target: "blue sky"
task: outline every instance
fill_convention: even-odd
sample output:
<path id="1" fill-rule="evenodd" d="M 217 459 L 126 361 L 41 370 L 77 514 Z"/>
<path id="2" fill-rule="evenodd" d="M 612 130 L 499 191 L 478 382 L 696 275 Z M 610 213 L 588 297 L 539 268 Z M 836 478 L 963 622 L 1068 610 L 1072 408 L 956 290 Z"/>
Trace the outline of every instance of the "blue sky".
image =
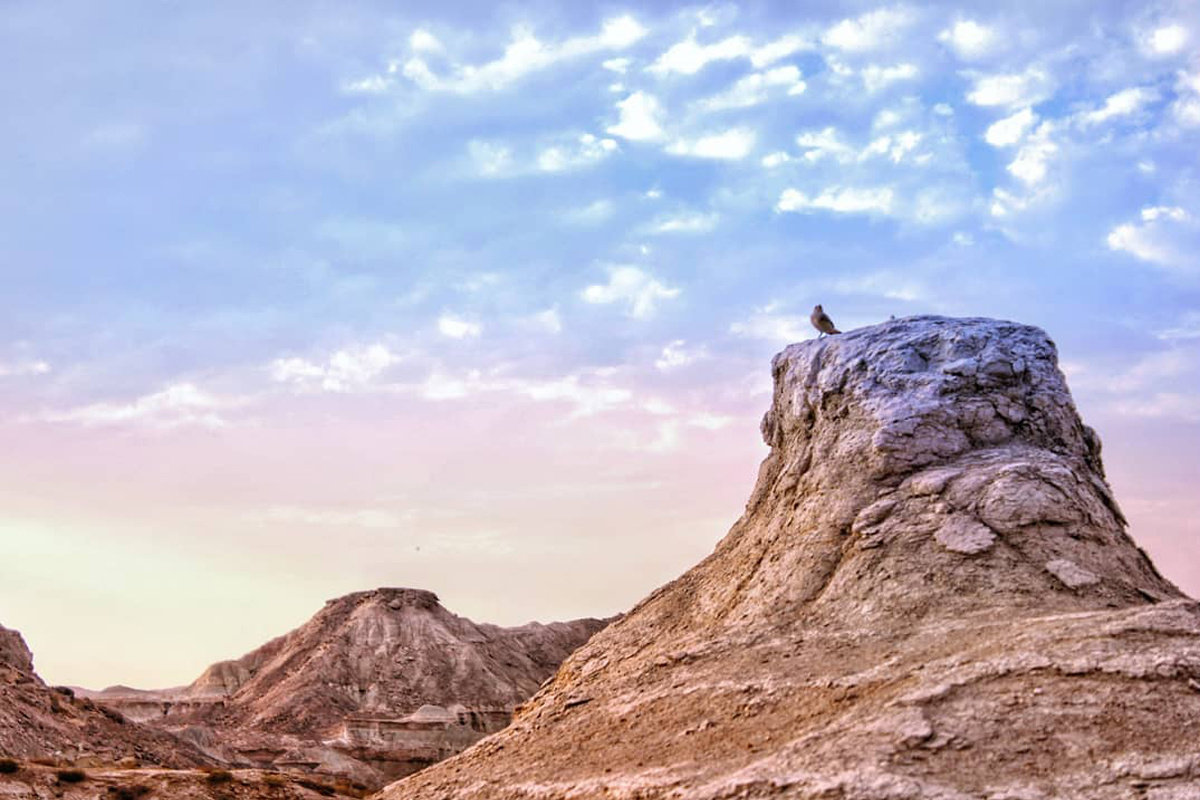
<path id="1" fill-rule="evenodd" d="M 766 404 L 769 356 L 812 333 L 806 313 L 820 301 L 843 329 L 914 313 L 1005 317 L 1042 326 L 1054 337 L 1080 409 L 1105 440 L 1109 472 L 1137 537 L 1184 588 L 1200 592 L 1196 451 L 1200 441 L 1200 217 L 1196 156 L 1200 119 L 1200 9 L 1189 3 L 724 3 L 706 4 L 8 3 L 0 12 L 3 179 L 0 184 L 0 431 L 10 444 L 0 456 L 0 545 L 14 556 L 0 594 L 0 622 L 24 630 L 53 679 L 81 683 L 186 681 L 209 661 L 235 655 L 307 617 L 327 596 L 383 583 L 431 587 L 457 612 L 500 622 L 618 612 L 701 557 L 737 516 L 763 452 L 755 426 Z M 163 596 L 156 613 L 194 632 L 161 665 L 137 616 L 146 596 Z M 82 603 L 94 610 L 96 647 L 118 636 L 130 647 L 104 664 L 81 657 L 75 616 Z M 48 599 L 51 581 L 72 587 Z"/>

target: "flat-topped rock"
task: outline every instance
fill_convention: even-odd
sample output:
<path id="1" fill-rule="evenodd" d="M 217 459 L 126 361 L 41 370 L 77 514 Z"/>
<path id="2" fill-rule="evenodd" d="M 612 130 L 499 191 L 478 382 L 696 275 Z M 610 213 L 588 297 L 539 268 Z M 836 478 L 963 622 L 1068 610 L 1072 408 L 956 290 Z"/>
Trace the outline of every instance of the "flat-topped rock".
<path id="1" fill-rule="evenodd" d="M 508 727 L 460 756 L 385 789 L 386 800 L 457 798 L 752 798 L 781 796 L 864 800 L 1185 797 L 1200 785 L 1200 607 L 1163 578 L 1125 532 L 1125 521 L 1103 475 L 1099 437 L 1079 419 L 1050 339 L 1039 328 L 996 320 L 914 317 L 790 346 L 773 361 L 774 394 L 761 431 L 770 449 L 743 516 L 706 560 L 651 595 L 576 652 Z"/>

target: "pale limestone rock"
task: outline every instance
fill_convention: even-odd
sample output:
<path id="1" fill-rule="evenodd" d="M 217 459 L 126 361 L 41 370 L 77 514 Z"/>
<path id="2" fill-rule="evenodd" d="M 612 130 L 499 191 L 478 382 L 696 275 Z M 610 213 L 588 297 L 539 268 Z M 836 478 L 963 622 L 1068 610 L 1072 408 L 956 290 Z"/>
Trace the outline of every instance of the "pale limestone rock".
<path id="1" fill-rule="evenodd" d="M 1046 563 L 1045 568 L 1065 585 L 1071 589 L 1075 589 L 1096 584 L 1100 580 L 1098 576 L 1067 559 L 1055 559 Z"/>
<path id="2" fill-rule="evenodd" d="M 952 552 L 969 555 L 984 552 L 992 547 L 996 537 L 990 528 L 969 517 L 962 515 L 953 515 L 935 532 L 935 537 L 942 546 Z"/>
<path id="3" fill-rule="evenodd" d="M 773 360 L 774 398 L 760 428 L 770 448 L 743 516 L 707 559 L 645 600 L 582 647 L 524 707 L 513 725 L 458 757 L 388 787 L 380 800 L 616 798 L 838 798 L 842 800 L 1123 800 L 1138 796 L 1186 797 L 1200 781 L 1195 749 L 1200 723 L 1200 607 L 1161 577 L 1130 538 L 1102 472 L 1099 439 L 1076 414 L 1050 340 L 1037 328 L 995 320 L 917 317 L 794 345 Z M 1068 561 L 1098 581 L 1073 589 L 1046 567 Z"/>

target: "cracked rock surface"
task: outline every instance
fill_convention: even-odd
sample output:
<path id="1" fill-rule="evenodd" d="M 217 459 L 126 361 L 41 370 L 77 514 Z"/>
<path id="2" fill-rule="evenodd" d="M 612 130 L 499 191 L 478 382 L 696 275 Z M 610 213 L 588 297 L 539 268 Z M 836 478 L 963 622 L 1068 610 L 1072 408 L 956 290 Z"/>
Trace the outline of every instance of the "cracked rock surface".
<path id="1" fill-rule="evenodd" d="M 1037 328 L 997 320 L 914 317 L 788 347 L 773 360 L 774 398 L 761 429 L 770 448 L 744 514 L 708 558 L 649 597 L 578 650 L 522 709 L 513 725 L 460 755 L 384 789 L 387 800 L 438 798 L 731 798 L 788 797 L 872 800 L 912 798 L 1016 800 L 1200 797 L 1200 606 L 1164 579 L 1125 532 L 1125 521 L 1103 475 L 1098 436 L 1079 419 L 1049 339 Z"/>

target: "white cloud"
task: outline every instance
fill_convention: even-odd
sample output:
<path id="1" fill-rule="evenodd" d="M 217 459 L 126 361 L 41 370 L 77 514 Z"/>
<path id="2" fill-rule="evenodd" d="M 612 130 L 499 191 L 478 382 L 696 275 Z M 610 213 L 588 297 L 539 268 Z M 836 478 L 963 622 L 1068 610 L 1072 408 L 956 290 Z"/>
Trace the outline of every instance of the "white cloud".
<path id="1" fill-rule="evenodd" d="M 707 357 L 707 352 L 704 347 L 688 348 L 685 340 L 679 339 L 671 342 L 664 346 L 660 356 L 655 362 L 655 367 L 661 371 L 668 371 L 681 368 L 692 364 Z"/>
<path id="2" fill-rule="evenodd" d="M 1157 99 L 1157 93 L 1152 90 L 1137 87 L 1120 91 L 1108 97 L 1101 108 L 1081 114 L 1079 118 L 1080 122 L 1085 125 L 1099 124 L 1116 117 L 1128 116 L 1135 113 L 1147 103 Z"/>
<path id="3" fill-rule="evenodd" d="M 434 53 L 442 51 L 443 47 L 441 43 L 433 34 L 426 30 L 418 28 L 410 36 L 409 40 L 410 48 L 416 52 L 423 52 Z"/>
<path id="4" fill-rule="evenodd" d="M 391 78 L 383 75 L 372 75 L 367 77 L 344 84 L 342 90 L 349 94 L 383 94 L 390 90 L 392 83 Z"/>
<path id="5" fill-rule="evenodd" d="M 608 199 L 599 199 L 585 206 L 570 209 L 563 213 L 562 217 L 567 223 L 578 225 L 596 225 L 602 223 L 611 217 L 614 211 L 614 204 Z"/>
<path id="6" fill-rule="evenodd" d="M 243 399 L 222 397 L 203 391 L 191 383 L 185 382 L 170 385 L 158 392 L 143 396 L 128 403 L 99 403 L 62 411 L 45 412 L 39 416 L 43 421 L 96 426 L 129 424 L 158 429 L 171 429 L 183 427 L 200 427 L 214 429 L 225 427 L 228 423 L 220 411 L 244 404 Z"/>
<path id="7" fill-rule="evenodd" d="M 798 35 L 789 34 L 752 50 L 749 57 L 754 68 L 761 68 L 802 50 L 811 49 L 812 44 Z"/>
<path id="8" fill-rule="evenodd" d="M 1142 224 L 1126 223 L 1115 226 L 1106 237 L 1107 246 L 1112 250 L 1126 252 L 1139 260 L 1167 267 L 1194 268 L 1194 258 L 1190 255 L 1196 251 L 1195 227 L 1186 211 L 1178 207 L 1157 206 L 1144 208 L 1140 215 Z"/>
<path id="9" fill-rule="evenodd" d="M 679 288 L 667 286 L 648 273 L 634 266 L 614 266 L 608 268 L 609 283 L 588 286 L 580 295 L 587 303 L 600 304 L 623 303 L 628 307 L 628 313 L 635 318 L 645 318 L 652 315 L 660 301 L 675 298 L 681 293 Z"/>
<path id="10" fill-rule="evenodd" d="M 977 77 L 973 87 L 967 96 L 968 101 L 976 105 L 988 107 L 995 106 L 1015 107 L 1030 106 L 1044 98 L 1048 92 L 1049 78 L 1046 72 L 1036 67 L 1032 67 L 1021 73 L 982 75 Z"/>
<path id="11" fill-rule="evenodd" d="M 859 161 L 867 160 L 877 155 L 887 155 L 893 163 L 899 163 L 904 160 L 906 156 L 914 151 L 924 136 L 916 131 L 903 131 L 898 133 L 878 137 L 870 143 L 859 155 Z"/>
<path id="12" fill-rule="evenodd" d="M 7 363 L 0 362 L 0 378 L 9 377 L 37 375 L 48 374 L 51 370 L 50 365 L 44 361 L 38 360 L 36 361 L 26 361 Z"/>
<path id="13" fill-rule="evenodd" d="M 809 338 L 815 333 L 807 318 L 778 313 L 777 304 L 770 305 L 756 309 L 747 320 L 733 323 L 730 327 L 730 333 L 743 337 L 760 339 L 775 343 L 789 343 Z"/>
<path id="14" fill-rule="evenodd" d="M 426 90 L 470 94 L 486 91 L 498 91 L 531 73 L 545 69 L 563 61 L 602 51 L 625 49 L 642 38 L 647 32 L 633 17 L 626 15 L 606 20 L 597 35 L 571 38 L 555 44 L 542 43 L 527 29 L 517 28 L 502 57 L 479 66 L 457 65 L 448 76 L 436 75 L 420 55 L 413 55 L 403 66 L 402 73 L 419 87 Z"/>
<path id="15" fill-rule="evenodd" d="M 618 102 L 619 122 L 606 129 L 608 133 L 634 141 L 652 141 L 660 139 L 665 135 L 659 120 L 662 116 L 662 109 L 654 96 L 639 91 Z"/>
<path id="16" fill-rule="evenodd" d="M 580 134 L 570 145 L 558 145 L 545 148 L 537 156 L 537 166 L 539 170 L 547 172 L 561 172 L 593 165 L 619 150 L 618 142 L 609 138 L 600 138 L 588 133 Z"/>
<path id="17" fill-rule="evenodd" d="M 657 60 L 647 68 L 647 71 L 661 75 L 676 73 L 691 75 L 700 71 L 708 64 L 716 61 L 747 57 L 752 49 L 751 41 L 743 36 L 735 36 L 710 44 L 699 44 L 692 38 L 676 43 L 659 56 Z"/>
<path id="18" fill-rule="evenodd" d="M 623 406 L 631 401 L 633 394 L 630 390 L 608 384 L 605 376 L 593 373 L 585 383 L 579 373 L 552 380 L 532 380 L 511 382 L 505 387 L 538 402 L 568 402 L 574 406 L 572 417 L 589 416 Z"/>
<path id="19" fill-rule="evenodd" d="M 471 140 L 468 144 L 468 154 L 479 174 L 485 177 L 500 177 L 510 173 L 513 168 L 514 164 L 511 150 L 507 146 L 497 143 L 478 140 Z"/>
<path id="20" fill-rule="evenodd" d="M 755 69 L 760 69 L 794 53 L 811 47 L 810 43 L 798 35 L 789 34 L 757 47 L 750 39 L 744 36 L 734 36 L 709 44 L 700 44 L 692 37 L 674 44 L 648 67 L 647 71 L 662 76 L 672 74 L 695 75 L 710 63 L 744 58 L 749 60 Z"/>
<path id="21" fill-rule="evenodd" d="M 1148 222 L 1162 218 L 1182 222 L 1189 218 L 1187 212 L 1183 209 L 1179 207 L 1157 206 L 1142 209 L 1140 215 L 1143 220 Z"/>
<path id="22" fill-rule="evenodd" d="M 684 213 L 660 218 L 649 225 L 649 232 L 662 234 L 667 233 L 704 233 L 712 230 L 720 219 L 716 213 Z"/>
<path id="23" fill-rule="evenodd" d="M 938 36 L 938 40 L 949 46 L 960 59 L 967 60 L 973 60 L 985 56 L 995 48 L 998 42 L 998 37 L 994 29 L 971 20 L 960 20 L 941 32 Z"/>
<path id="24" fill-rule="evenodd" d="M 819 131 L 810 131 L 799 134 L 796 138 L 797 145 L 804 149 L 802 156 L 807 162 L 815 162 L 828 157 L 843 163 L 854 160 L 857 156 L 856 151 L 841 140 L 839 132 L 834 127 L 827 127 Z"/>
<path id="25" fill-rule="evenodd" d="M 387 369 L 403 359 L 380 342 L 368 345 L 358 345 L 336 351 L 323 364 L 298 357 L 279 358 L 270 363 L 269 370 L 272 380 L 281 383 L 291 384 L 302 389 L 335 392 L 349 392 L 367 388 Z"/>
<path id="26" fill-rule="evenodd" d="M 1145 49 L 1154 56 L 1169 56 L 1181 52 L 1189 39 L 1189 31 L 1179 24 L 1169 24 L 1152 30 L 1145 38 L 1143 44 Z"/>
<path id="27" fill-rule="evenodd" d="M 806 90 L 806 84 L 801 78 L 801 72 L 796 66 L 788 65 L 744 76 L 725 92 L 698 101 L 696 105 L 702 110 L 715 111 L 748 107 L 764 103 L 769 99 L 773 89 L 783 90 L 789 97 L 801 94 Z"/>
<path id="28" fill-rule="evenodd" d="M 1000 120 L 989 126 L 984 137 L 987 143 L 995 147 L 1004 147 L 1018 144 L 1037 121 L 1038 117 L 1030 108 L 1025 108 L 1010 116 Z"/>
<path id="29" fill-rule="evenodd" d="M 875 65 L 869 65 L 863 69 L 861 73 L 865 88 L 870 92 L 875 92 L 901 80 L 909 80 L 915 78 L 918 74 L 918 68 L 912 63 L 903 63 L 894 66 L 882 67 Z"/>
<path id="30" fill-rule="evenodd" d="M 796 189 L 785 189 L 775 207 L 777 212 L 796 212 L 801 213 L 822 210 L 838 213 L 878 213 L 887 214 L 891 213 L 894 200 L 893 190 L 887 187 L 865 188 L 845 188 L 835 186 L 824 189 L 817 197 L 810 197 Z"/>
<path id="31" fill-rule="evenodd" d="M 903 7 L 878 9 L 860 16 L 855 19 L 845 19 L 830 28 L 822 35 L 821 40 L 825 45 L 842 51 L 855 53 L 875 50 L 893 41 L 913 20 L 912 15 Z"/>
<path id="32" fill-rule="evenodd" d="M 771 169 L 788 162 L 792 160 L 791 156 L 787 152 L 781 151 L 777 151 L 764 156 L 761 160 L 762 165 L 767 168 Z"/>
<path id="33" fill-rule="evenodd" d="M 734 128 L 723 132 L 704 136 L 693 139 L 676 139 L 666 148 L 669 153 L 676 155 L 723 160 L 739 160 L 746 157 L 753 151 L 756 140 L 755 131 L 745 128 Z"/>
<path id="34" fill-rule="evenodd" d="M 1176 86 L 1177 100 L 1172 105 L 1172 112 L 1176 120 L 1186 127 L 1200 127 L 1200 72 L 1192 73 L 1180 71 Z"/>
<path id="35" fill-rule="evenodd" d="M 1057 154 L 1059 147 L 1052 139 L 1055 128 L 1052 122 L 1047 121 L 1042 123 L 1025 141 L 1018 151 L 1014 159 L 1007 167 L 1008 171 L 1028 187 L 1036 186 L 1045 180 L 1050 160 Z"/>
<path id="36" fill-rule="evenodd" d="M 627 70 L 631 62 L 629 58 L 616 58 L 603 61 L 601 67 L 617 74 L 624 74 Z"/>
<path id="37" fill-rule="evenodd" d="M 447 337 L 460 340 L 465 339 L 478 338 L 482 333 L 483 327 L 481 323 L 463 318 L 449 313 L 444 313 L 437 319 L 437 326 L 440 333 Z"/>

